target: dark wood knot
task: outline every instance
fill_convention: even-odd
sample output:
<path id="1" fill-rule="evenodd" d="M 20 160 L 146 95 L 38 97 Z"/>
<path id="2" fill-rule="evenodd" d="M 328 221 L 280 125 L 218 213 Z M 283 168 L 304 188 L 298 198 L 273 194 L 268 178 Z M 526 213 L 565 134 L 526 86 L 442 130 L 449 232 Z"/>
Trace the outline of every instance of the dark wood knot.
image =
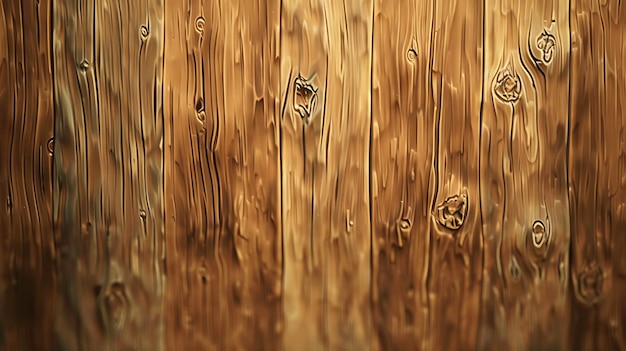
<path id="1" fill-rule="evenodd" d="M 140 33 L 141 37 L 143 40 L 147 39 L 147 38 L 149 34 L 149 30 L 147 26 L 146 25 L 142 25 L 140 28 Z"/>
<path id="2" fill-rule="evenodd" d="M 54 152 L 54 139 L 52 136 L 47 142 L 47 149 L 50 156 L 52 156 Z"/>
<path id="3" fill-rule="evenodd" d="M 316 105 L 317 99 L 317 89 L 308 81 L 299 75 L 294 82 L 294 108 L 301 118 L 308 124 L 314 111 Z"/>

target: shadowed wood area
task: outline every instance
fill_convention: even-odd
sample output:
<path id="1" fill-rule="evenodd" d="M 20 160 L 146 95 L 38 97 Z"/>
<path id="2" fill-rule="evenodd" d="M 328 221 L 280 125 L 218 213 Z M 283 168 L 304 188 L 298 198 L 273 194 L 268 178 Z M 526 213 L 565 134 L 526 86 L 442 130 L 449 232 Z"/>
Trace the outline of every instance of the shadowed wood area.
<path id="1" fill-rule="evenodd" d="M 109 4 L 100 1 L 62 0 L 53 3 L 54 23 L 53 51 L 55 120 L 54 173 L 54 211 L 55 237 L 59 253 L 57 257 L 59 293 L 56 327 L 58 347 L 64 350 L 81 350 L 94 348 L 126 350 L 137 349 L 162 350 L 164 274 L 162 159 L 163 127 L 162 123 L 163 7 L 157 0 L 121 1 Z"/>
<path id="2" fill-rule="evenodd" d="M 57 292 L 57 282 L 54 266 L 56 255 L 52 225 L 52 154 L 54 146 L 54 122 L 52 84 L 52 59 L 49 47 L 52 39 L 51 26 L 51 1 L 45 0 L 24 2 L 9 0 L 2 0 L 0 4 L 0 248 L 0 350 L 45 350 L 55 343 L 53 330 Z"/>
<path id="3" fill-rule="evenodd" d="M 624 56 L 626 52 L 626 8 L 618 1 L 599 2 L 587 0 L 572 0 L 569 14 L 571 26 L 571 77 L 570 96 L 569 191 L 572 233 L 570 274 L 571 278 L 572 350 L 626 350 L 626 127 L 626 68 Z"/>
<path id="4" fill-rule="evenodd" d="M 0 309 L 0 351 L 41 350 L 626 350 L 626 9 L 620 0 L 311 0 L 0 0 Z"/>

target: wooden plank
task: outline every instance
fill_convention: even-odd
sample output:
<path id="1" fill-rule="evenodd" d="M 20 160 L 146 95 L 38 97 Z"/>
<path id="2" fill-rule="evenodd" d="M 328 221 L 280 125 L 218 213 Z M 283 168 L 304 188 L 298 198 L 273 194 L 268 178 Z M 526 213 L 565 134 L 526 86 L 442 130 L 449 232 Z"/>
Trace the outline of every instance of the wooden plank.
<path id="1" fill-rule="evenodd" d="M 427 349 L 429 326 L 427 279 L 430 250 L 430 206 L 436 179 L 433 171 L 434 119 L 435 102 L 431 85 L 432 25 L 435 1 L 392 1 L 376 0 L 374 8 L 374 18 L 371 153 L 372 245 L 372 282 L 376 338 L 374 345 L 381 350 Z"/>
<path id="2" fill-rule="evenodd" d="M 571 334 L 572 350 L 626 350 L 626 304 L 623 300 L 626 289 L 626 239 L 623 235 L 626 231 L 626 165 L 624 137 L 626 125 L 626 90 L 626 77 L 624 60 L 626 33 L 626 8 L 618 1 L 572 0 L 570 17 L 571 25 L 571 85 L 569 143 L 569 172 L 572 238 L 571 249 L 572 325 Z"/>
<path id="3" fill-rule="evenodd" d="M 483 262 L 483 243 L 479 184 L 480 120 L 483 80 L 483 1 L 479 0 L 437 2 L 433 25 L 432 89 L 436 103 L 433 151 L 435 155 L 433 166 L 435 177 L 431 214 L 430 258 L 427 285 L 429 300 L 430 349 L 435 350 L 470 350 L 476 347 L 479 321 Z"/>
<path id="4" fill-rule="evenodd" d="M 59 276 L 62 298 L 60 302 L 57 325 L 59 347 L 66 350 L 89 349 L 162 349 L 162 301 L 164 286 L 163 256 L 164 252 L 162 189 L 162 125 L 163 7 L 158 0 L 121 1 L 112 3 L 75 0 L 56 0 L 53 5 L 54 99 L 55 106 L 54 211 L 55 235 L 60 249 Z"/>
<path id="5" fill-rule="evenodd" d="M 165 150 L 165 177 L 168 291 L 167 296 L 167 349 L 207 349 L 226 350 L 277 349 L 280 342 L 281 314 L 281 266 L 279 151 L 278 127 L 279 25 L 280 10 L 278 1 L 243 1 L 194 0 L 189 2 L 166 1 L 165 120 L 166 145 Z"/>
<path id="6" fill-rule="evenodd" d="M 569 61 L 569 4 L 557 0 L 516 2 L 500 0 L 488 0 L 485 4 L 485 30 L 484 79 L 481 142 L 480 184 L 485 254 L 481 327 L 478 349 L 537 350 L 568 349 L 567 341 L 569 313 L 568 267 L 569 261 L 569 213 L 567 193 L 567 153 Z"/>
<path id="7" fill-rule="evenodd" d="M 365 349 L 369 347 L 371 329 L 370 296 L 369 142 L 371 106 L 370 100 L 372 37 L 372 0 L 354 0 L 343 2 L 327 0 L 305 1 L 282 1 L 281 30 L 281 89 L 282 105 L 281 126 L 284 275 L 283 281 L 285 324 L 284 349 Z"/>
<path id="8" fill-rule="evenodd" d="M 56 280 L 54 266 L 55 249 L 52 228 L 52 142 L 54 127 L 50 42 L 51 1 L 47 0 L 21 2 L 10 0 L 0 1 L 0 199 L 2 206 L 0 216 L 0 350 L 50 350 L 54 343 L 53 325 L 56 294 Z M 33 330 L 38 331 L 33 338 Z"/>

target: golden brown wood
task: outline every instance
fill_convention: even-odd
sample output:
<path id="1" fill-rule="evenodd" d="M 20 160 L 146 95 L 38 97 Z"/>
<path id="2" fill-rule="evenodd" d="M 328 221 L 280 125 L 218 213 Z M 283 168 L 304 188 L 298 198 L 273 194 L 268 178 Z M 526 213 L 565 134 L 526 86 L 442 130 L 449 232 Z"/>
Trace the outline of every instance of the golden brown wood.
<path id="1" fill-rule="evenodd" d="M 481 97 L 483 70 L 483 1 L 477 0 L 460 1 L 436 1 L 433 23 L 431 87 L 436 105 L 434 112 L 435 121 L 433 151 L 435 155 L 433 165 L 435 180 L 431 189 L 434 194 L 431 210 L 431 247 L 427 286 L 429 297 L 429 350 L 461 350 L 472 349 L 476 345 L 480 311 L 483 252 L 483 236 L 480 212 L 481 206 L 479 172 L 479 164 Z"/>
<path id="2" fill-rule="evenodd" d="M 54 213 L 55 233 L 60 252 L 58 257 L 61 300 L 57 317 L 58 343 L 63 350 L 96 349 L 162 349 L 162 297 L 164 292 L 162 178 L 162 101 L 163 31 L 162 6 L 158 0 L 122 1 L 109 3 L 77 0 L 55 0 L 53 8 L 54 39 L 55 150 Z"/>
<path id="3" fill-rule="evenodd" d="M 485 253 L 481 327 L 479 341 L 479 349 L 536 350 L 567 349 L 568 309 L 569 296 L 567 268 L 570 238 L 567 190 L 567 149 L 569 65 L 569 6 L 566 2 L 537 0 L 518 3 L 501 0 L 487 0 L 485 4 L 485 43 L 480 178 Z"/>
<path id="4" fill-rule="evenodd" d="M 571 76 L 569 172 L 572 233 L 571 255 L 572 319 L 571 337 L 573 350 L 626 350 L 626 304 L 624 300 L 626 288 L 626 239 L 626 213 L 624 205 L 626 201 L 626 166 L 624 156 L 624 133 L 626 126 L 626 110 L 624 104 L 624 91 L 626 80 L 624 60 L 626 31 L 626 8 L 618 1 L 572 0 L 570 13 L 571 29 Z"/>
<path id="5" fill-rule="evenodd" d="M 249 350 L 254 349 L 276 350 L 280 342 L 281 322 L 281 251 L 280 230 L 281 220 L 279 196 L 278 80 L 279 74 L 278 37 L 280 9 L 278 1 L 239 1 L 198 0 L 189 2 L 167 1 L 165 10 L 166 25 L 165 100 L 165 180 L 168 290 L 167 299 L 167 349 Z"/>
<path id="6" fill-rule="evenodd" d="M 431 86 L 432 19 L 435 1 L 396 1 L 376 0 L 374 8 L 374 31 L 372 85 L 371 175 L 372 247 L 372 289 L 376 336 L 374 346 L 382 350 L 405 349 L 428 349 L 428 267 L 430 258 L 430 214 L 435 176 L 433 168 L 434 116 L 435 102 Z"/>
<path id="7" fill-rule="evenodd" d="M 371 330 L 370 294 L 369 153 L 372 10 L 372 0 L 353 0 L 342 2 L 327 0 L 305 1 L 282 1 L 281 28 L 281 139 L 284 258 L 284 279 L 285 349 L 367 349 Z"/>
<path id="8" fill-rule="evenodd" d="M 50 350 L 54 343 L 53 324 L 55 312 L 56 280 L 54 268 L 55 249 L 52 228 L 52 155 L 51 148 L 54 129 L 50 43 L 51 2 L 46 0 L 24 2 L 11 0 L 0 1 L 0 199 L 2 206 L 0 213 L 0 350 Z"/>
<path id="9" fill-rule="evenodd" d="M 0 214 L 0 350 L 460 350 L 626 350 L 626 222 L 625 93 L 626 13 L 621 0 L 187 0 L 22 0 L 0 0 L 0 200 L 5 204 Z"/>

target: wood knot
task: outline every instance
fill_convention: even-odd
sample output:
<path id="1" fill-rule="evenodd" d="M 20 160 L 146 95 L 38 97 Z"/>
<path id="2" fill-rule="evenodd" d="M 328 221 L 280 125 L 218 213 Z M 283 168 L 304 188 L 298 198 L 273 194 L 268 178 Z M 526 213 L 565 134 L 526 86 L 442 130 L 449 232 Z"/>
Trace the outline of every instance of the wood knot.
<path id="1" fill-rule="evenodd" d="M 204 122 L 206 119 L 204 103 L 202 98 L 199 98 L 196 104 L 196 115 L 198 120 L 202 122 Z"/>
<path id="2" fill-rule="evenodd" d="M 317 101 L 317 89 L 308 81 L 299 75 L 299 76 L 295 78 L 294 85 L 294 109 L 305 122 L 305 124 L 309 124 Z"/>
<path id="3" fill-rule="evenodd" d="M 198 266 L 197 273 L 198 277 L 204 286 L 205 285 L 206 285 L 208 281 L 207 276 L 207 270 L 204 266 L 200 266 L 199 268 Z"/>
<path id="4" fill-rule="evenodd" d="M 142 209 L 139 212 L 139 214 L 143 221 L 144 220 L 146 219 L 146 211 Z"/>
<path id="5" fill-rule="evenodd" d="M 595 305 L 599 300 L 602 292 L 603 278 L 602 271 L 598 265 L 593 263 L 584 268 L 582 272 L 580 273 L 578 281 L 579 285 L 578 289 L 582 301 L 588 305 Z"/>
<path id="6" fill-rule="evenodd" d="M 103 308 L 102 312 L 104 319 L 109 322 L 108 325 L 115 331 L 120 331 L 125 325 L 128 314 L 129 304 L 125 289 L 124 284 L 120 282 L 114 282 L 108 288 L 103 298 Z"/>
<path id="7" fill-rule="evenodd" d="M 195 23 L 195 29 L 198 33 L 202 34 L 204 30 L 205 23 L 205 19 L 201 16 L 200 16 L 196 18 Z"/>
<path id="8" fill-rule="evenodd" d="M 411 221 L 408 219 L 405 218 L 400 221 L 400 229 L 404 231 L 406 231 L 410 230 L 411 226 Z"/>
<path id="9" fill-rule="evenodd" d="M 80 62 L 79 66 L 80 70 L 84 72 L 88 70 L 90 65 L 88 60 L 86 59 L 84 59 Z"/>
<path id="10" fill-rule="evenodd" d="M 52 156 L 54 152 L 54 139 L 53 137 L 49 139 L 48 138 L 47 145 L 47 149 L 50 156 Z"/>
<path id="11" fill-rule="evenodd" d="M 509 264 L 509 271 L 510 275 L 513 280 L 514 281 L 518 281 L 521 277 L 521 270 L 515 256 L 512 256 L 512 257 Z"/>
<path id="12" fill-rule="evenodd" d="M 401 219 L 397 221 L 396 233 L 397 233 L 398 246 L 401 248 L 403 247 L 403 236 L 408 237 L 410 233 L 412 227 L 412 223 L 410 219 L 408 218 L 401 218 Z"/>
<path id="13" fill-rule="evenodd" d="M 406 53 L 407 60 L 411 63 L 415 63 L 417 60 L 417 51 L 413 48 L 411 48 L 407 50 L 407 55 Z"/>
<path id="14" fill-rule="evenodd" d="M 537 248 L 540 248 L 547 242 L 548 236 L 546 232 L 545 227 L 542 221 L 538 220 L 533 223 L 532 228 L 532 241 L 533 245 Z"/>
<path id="15" fill-rule="evenodd" d="M 494 89 L 494 94 L 502 101 L 508 103 L 514 103 L 520 98 L 521 92 L 521 78 L 514 69 L 513 64 L 509 63 L 497 73 Z"/>
<path id="16" fill-rule="evenodd" d="M 545 29 L 544 29 L 542 33 L 537 37 L 537 46 L 543 53 L 543 60 L 546 64 L 551 62 L 553 55 L 554 49 L 556 45 L 555 37 Z"/>
<path id="17" fill-rule="evenodd" d="M 141 38 L 145 40 L 148 36 L 149 34 L 149 30 L 147 26 L 146 25 L 142 25 L 140 28 L 140 32 Z"/>
<path id="18" fill-rule="evenodd" d="M 465 217 L 466 217 L 468 208 L 467 201 L 467 195 L 465 194 L 449 196 L 446 200 L 437 207 L 437 220 L 439 224 L 451 230 L 458 230 L 463 225 Z"/>

